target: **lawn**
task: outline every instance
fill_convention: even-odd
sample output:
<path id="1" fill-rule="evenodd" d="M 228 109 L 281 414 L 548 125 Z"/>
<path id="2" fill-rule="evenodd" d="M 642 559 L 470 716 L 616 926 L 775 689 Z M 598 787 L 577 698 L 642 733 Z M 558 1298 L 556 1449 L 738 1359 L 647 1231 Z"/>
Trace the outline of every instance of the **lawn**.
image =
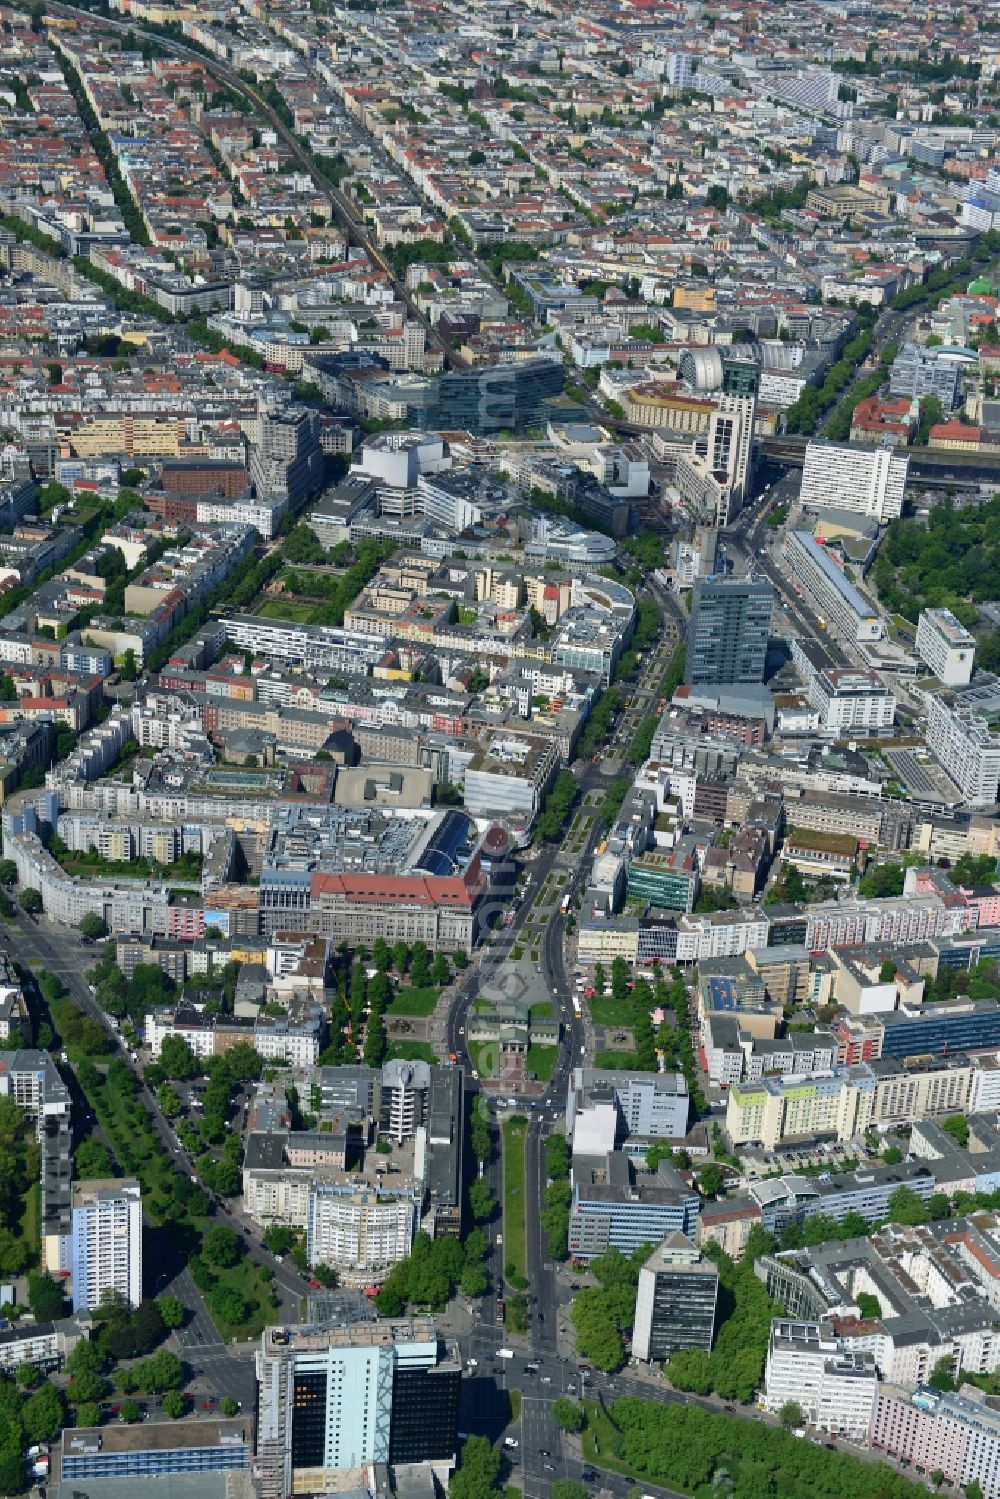
<path id="1" fill-rule="evenodd" d="M 421 1017 L 426 1017 L 433 1013 L 441 991 L 435 987 L 414 988 L 407 987 L 400 989 L 386 1009 L 387 1014 Z"/>
<path id="2" fill-rule="evenodd" d="M 510 1413 L 507 1425 L 514 1425 L 520 1420 L 521 1412 L 521 1390 L 513 1389 L 508 1390 L 508 1397 Z"/>
<path id="3" fill-rule="evenodd" d="M 636 1070 L 636 1058 L 635 1053 L 611 1050 L 597 1052 L 594 1061 L 594 1067 L 599 1070 Z"/>
<path id="4" fill-rule="evenodd" d="M 467 1042 L 467 1048 L 473 1069 L 482 1077 L 493 1077 L 493 1067 L 491 1058 L 495 1055 L 495 1043 L 490 1041 L 484 1042 Z"/>
<path id="5" fill-rule="evenodd" d="M 620 1026 L 624 1028 L 631 1028 L 634 1017 L 632 1003 L 628 1000 L 622 1002 L 616 1001 L 609 995 L 594 996 L 588 1003 L 593 1023 L 609 1026 Z"/>
<path id="6" fill-rule="evenodd" d="M 427 1042 L 395 1040 L 389 1037 L 388 1045 L 387 1060 L 424 1061 L 431 1065 L 438 1065 L 438 1060 L 431 1046 Z"/>
<path id="7" fill-rule="evenodd" d="M 312 623 L 318 606 L 281 597 L 274 597 L 266 600 L 257 613 L 261 617 L 306 624 Z"/>
<path id="8" fill-rule="evenodd" d="M 526 1276 L 525 1193 L 525 1142 L 527 1121 L 523 1116 L 513 1115 L 504 1120 L 502 1127 L 503 1149 L 503 1218 L 505 1271 L 510 1275 Z"/>
<path id="9" fill-rule="evenodd" d="M 527 1057 L 527 1065 L 528 1069 L 538 1081 L 545 1082 L 549 1080 L 556 1067 L 560 1048 L 556 1046 L 550 1046 L 533 1044 L 529 1046 Z"/>
<path id="10" fill-rule="evenodd" d="M 555 1014 L 555 1008 L 552 1002 L 548 1001 L 541 1001 L 530 1006 L 531 1014 L 539 1019 L 544 1018 L 554 1018 Z"/>
<path id="11" fill-rule="evenodd" d="M 613 1454 L 613 1445 L 616 1434 L 615 1429 L 599 1402 L 583 1401 L 586 1414 L 586 1425 L 582 1434 L 583 1454 L 584 1460 L 636 1479 L 644 1484 L 648 1476 L 640 1474 L 617 1459 Z"/>
<path id="12" fill-rule="evenodd" d="M 234 1267 L 227 1269 L 212 1268 L 218 1284 L 236 1291 L 247 1301 L 255 1304 L 255 1312 L 246 1323 L 233 1325 L 221 1320 L 212 1310 L 210 1293 L 204 1298 L 210 1313 L 221 1335 L 225 1338 L 237 1337 L 241 1340 L 258 1337 L 264 1326 L 278 1321 L 279 1311 L 269 1305 L 270 1283 L 261 1278 L 262 1267 L 245 1257 Z"/>

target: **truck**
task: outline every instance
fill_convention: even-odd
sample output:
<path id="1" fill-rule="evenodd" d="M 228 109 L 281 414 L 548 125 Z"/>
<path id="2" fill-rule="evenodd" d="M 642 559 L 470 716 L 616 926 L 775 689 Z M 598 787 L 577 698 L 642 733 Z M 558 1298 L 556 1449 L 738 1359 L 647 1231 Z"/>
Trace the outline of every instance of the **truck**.
<path id="1" fill-rule="evenodd" d="M 514 1359 L 514 1350 L 507 1348 L 501 1348 L 497 1350 L 497 1357 L 506 1360 Z"/>
<path id="2" fill-rule="evenodd" d="M 498 1295 L 496 1299 L 496 1314 L 498 1322 L 502 1324 L 505 1319 L 505 1302 L 503 1296 Z M 509 1350 L 504 1350 L 504 1356 L 513 1356 Z"/>

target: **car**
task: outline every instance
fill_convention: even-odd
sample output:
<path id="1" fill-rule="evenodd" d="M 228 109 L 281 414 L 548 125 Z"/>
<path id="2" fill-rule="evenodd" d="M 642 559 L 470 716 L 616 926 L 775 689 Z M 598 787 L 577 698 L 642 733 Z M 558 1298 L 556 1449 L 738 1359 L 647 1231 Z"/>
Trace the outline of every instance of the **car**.
<path id="1" fill-rule="evenodd" d="M 512 1449 L 517 1449 L 519 1445 L 518 1441 L 514 1437 L 507 1436 L 504 1440 L 505 1447 Z"/>
<path id="2" fill-rule="evenodd" d="M 318 1280 L 314 1279 L 310 1279 L 309 1283 L 310 1289 L 321 1289 L 321 1284 Z"/>
<path id="3" fill-rule="evenodd" d="M 577 1387 L 575 1383 L 569 1382 L 567 1385 L 567 1391 L 571 1394 L 575 1394 Z"/>
<path id="4" fill-rule="evenodd" d="M 549 1450 L 545 1449 L 539 1449 L 539 1455 L 546 1458 L 550 1458 L 552 1454 Z"/>
<path id="5" fill-rule="evenodd" d="M 544 1375 L 541 1378 L 541 1383 L 546 1384 L 551 1384 L 552 1382 L 551 1377 Z"/>
<path id="6" fill-rule="evenodd" d="M 548 1462 L 544 1462 L 542 1466 L 545 1471 L 551 1472 L 555 1472 L 555 1467 L 552 1463 Z"/>
<path id="7" fill-rule="evenodd" d="M 469 1358 L 466 1362 L 466 1367 L 473 1368 L 478 1367 L 478 1360 L 474 1358 Z"/>

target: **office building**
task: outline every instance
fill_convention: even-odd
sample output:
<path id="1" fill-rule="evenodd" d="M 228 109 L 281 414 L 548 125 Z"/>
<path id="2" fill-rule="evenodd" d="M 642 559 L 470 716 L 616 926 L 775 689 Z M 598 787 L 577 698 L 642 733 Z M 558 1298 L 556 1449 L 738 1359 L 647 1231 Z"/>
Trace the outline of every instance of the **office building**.
<path id="1" fill-rule="evenodd" d="M 678 456 L 674 481 L 682 499 L 698 521 L 716 528 L 729 526 L 744 506 L 754 468 L 754 426 L 756 403 L 753 397 L 720 394 L 714 398 L 706 432 L 695 437 L 690 450 Z"/>
<path id="2" fill-rule="evenodd" d="M 279 412 L 261 414 L 258 420 L 258 443 L 252 448 L 250 470 L 258 499 L 270 507 L 272 514 L 271 528 L 265 539 L 275 534 L 282 516 L 288 511 L 296 512 L 320 486 L 324 470 L 323 454 L 320 439 L 320 412 L 299 406 L 289 406 Z"/>
<path id="3" fill-rule="evenodd" d="M 567 1097 L 566 1120 L 567 1135 L 573 1136 L 580 1114 L 588 1109 L 608 1104 L 615 1109 L 620 1140 L 634 1135 L 665 1139 L 683 1139 L 687 1133 L 690 1102 L 685 1077 L 678 1073 L 640 1073 L 578 1067 L 572 1070 Z"/>
<path id="4" fill-rule="evenodd" d="M 772 1321 L 764 1381 L 764 1407 L 776 1414 L 791 1400 L 802 1408 L 804 1422 L 819 1429 L 859 1440 L 867 1435 L 878 1382 L 874 1359 L 870 1353 L 851 1351 L 822 1324 L 781 1318 Z"/>
<path id="5" fill-rule="evenodd" d="M 901 515 L 908 470 L 908 456 L 895 450 L 889 445 L 860 448 L 811 440 L 806 447 L 800 498 L 805 509 L 831 509 L 866 514 L 884 523 Z"/>
<path id="6" fill-rule="evenodd" d="M 874 730 L 890 728 L 894 720 L 896 701 L 893 694 L 873 671 L 853 668 L 831 668 L 814 672 L 808 681 L 807 694 L 810 702 L 819 714 L 821 728 L 838 733 L 853 730 Z"/>
<path id="7" fill-rule="evenodd" d="M 407 387 L 409 419 L 421 427 L 446 431 L 466 430 L 481 435 L 505 430 L 520 430 L 533 425 L 544 426 L 549 414 L 549 402 L 561 394 L 564 380 L 563 362 L 540 357 L 519 362 L 478 368 L 470 372 L 446 371 L 438 378 Z"/>
<path id="8" fill-rule="evenodd" d="M 1000 784 L 1000 737 L 993 733 L 986 711 L 980 712 L 975 692 L 956 693 L 930 695 L 926 742 L 933 755 L 961 793 L 964 801 L 971 807 L 987 807 L 996 803 Z M 988 710 L 994 703 L 984 703 L 983 707 Z"/>
<path id="9" fill-rule="evenodd" d="M 108 1484 L 111 1479 L 121 1480 L 122 1499 L 137 1492 L 142 1483 L 155 1478 L 157 1492 L 206 1495 L 206 1499 L 219 1499 L 247 1493 L 253 1444 L 253 1423 L 249 1416 L 238 1416 L 231 1420 L 141 1421 L 134 1426 L 66 1427 L 61 1437 L 60 1472 L 63 1494 L 118 1493 L 118 1489 Z M 169 1483 L 172 1478 L 181 1480 L 180 1488 Z"/>
<path id="10" fill-rule="evenodd" d="M 136 1307 L 142 1299 L 142 1209 L 140 1183 L 132 1180 L 104 1179 L 74 1183 L 72 1194 L 72 1224 L 67 1246 L 67 1267 L 72 1277 L 72 1302 L 74 1312 L 97 1309 L 107 1292 L 116 1292 L 129 1306 Z"/>
<path id="11" fill-rule="evenodd" d="M 713 1340 L 719 1280 L 718 1268 L 714 1260 L 705 1258 L 695 1244 L 682 1233 L 675 1232 L 668 1235 L 651 1255 L 640 1271 L 633 1328 L 632 1354 L 645 1362 L 667 1360 L 674 1351 L 695 1348 L 710 1352 Z"/>
<path id="12" fill-rule="evenodd" d="M 881 1031 L 880 1056 L 900 1057 L 969 1051 L 1000 1047 L 1000 1003 L 989 1000 L 976 1003 L 927 1005 L 921 1004 L 903 1005 L 897 1010 L 880 1015 L 877 1022 Z"/>
<path id="13" fill-rule="evenodd" d="M 889 387 L 891 396 L 904 396 L 918 401 L 927 395 L 937 397 L 946 413 L 952 411 L 958 403 L 959 380 L 962 366 L 974 363 L 975 357 L 970 350 L 958 351 L 941 346 L 929 348 L 906 340 L 899 350 L 892 365 Z"/>
<path id="14" fill-rule="evenodd" d="M 573 1192 L 569 1230 L 569 1250 L 576 1257 L 590 1260 L 614 1246 L 627 1255 L 644 1245 L 660 1242 L 674 1230 L 695 1239 L 701 1200 L 667 1161 L 661 1160 L 655 1174 L 637 1174 L 630 1160 L 619 1150 L 591 1158 L 573 1157 Z"/>
<path id="15" fill-rule="evenodd" d="M 923 609 L 917 618 L 916 652 L 937 678 L 946 686 L 958 687 L 969 684 L 973 670 L 976 640 L 960 623 L 951 611 L 945 608 Z"/>
<path id="16" fill-rule="evenodd" d="M 285 1495 L 348 1487 L 347 1477 L 370 1463 L 413 1462 L 452 1458 L 456 1449 L 461 1364 L 445 1356 L 432 1319 L 424 1317 L 411 1320 L 362 1322 L 326 1327 L 290 1326 L 265 1329 L 256 1359 L 259 1394 L 257 1465 L 261 1499 L 284 1499 Z"/>
<path id="17" fill-rule="evenodd" d="M 844 570 L 834 559 L 827 548 L 816 541 L 810 533 L 800 529 L 786 534 L 781 553 L 792 574 L 800 580 L 817 605 L 824 623 L 828 622 L 852 644 L 878 640 L 885 635 L 885 627 L 875 607 L 846 576 Z"/>
<path id="18" fill-rule="evenodd" d="M 758 684 L 763 682 L 774 589 L 765 579 L 698 579 L 694 586 L 692 614 L 685 661 L 685 682 L 693 686 L 709 686 L 729 684 Z"/>

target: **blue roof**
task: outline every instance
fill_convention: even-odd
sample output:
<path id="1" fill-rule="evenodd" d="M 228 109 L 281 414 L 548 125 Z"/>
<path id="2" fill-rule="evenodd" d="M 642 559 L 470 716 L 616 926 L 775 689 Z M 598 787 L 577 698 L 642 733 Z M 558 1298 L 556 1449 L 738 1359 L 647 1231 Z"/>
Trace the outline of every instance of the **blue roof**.
<path id="1" fill-rule="evenodd" d="M 446 877 L 452 876 L 466 864 L 470 850 L 473 824 L 467 815 L 452 808 L 445 815 L 415 867 L 431 875 Z"/>
<path id="2" fill-rule="evenodd" d="M 717 1010 L 734 1010 L 738 1008 L 738 993 L 734 982 L 729 978 L 721 976 L 711 976 L 708 980 L 711 1008 Z"/>

